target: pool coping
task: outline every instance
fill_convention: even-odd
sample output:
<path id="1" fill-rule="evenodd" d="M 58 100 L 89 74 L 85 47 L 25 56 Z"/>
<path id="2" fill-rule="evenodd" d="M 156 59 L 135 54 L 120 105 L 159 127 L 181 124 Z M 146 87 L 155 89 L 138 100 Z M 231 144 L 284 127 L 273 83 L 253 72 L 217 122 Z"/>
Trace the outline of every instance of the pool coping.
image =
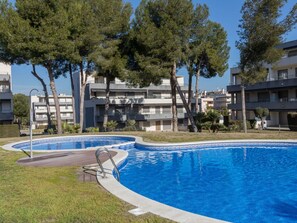
<path id="1" fill-rule="evenodd" d="M 41 140 L 52 139 L 70 138 L 81 137 L 122 137 L 131 138 L 136 140 L 134 136 L 120 135 L 75 135 L 73 136 L 63 136 L 51 137 L 37 138 L 32 140 L 32 142 Z M 89 147 L 82 149 L 74 149 L 54 150 L 32 150 L 33 152 L 42 153 L 61 152 L 71 152 L 87 150 L 95 150 L 101 147 L 105 147 L 103 146 L 98 146 L 96 147 Z M 11 151 L 15 151 L 22 152 L 22 149 L 13 148 L 14 145 L 24 143 L 28 143 L 31 141 L 29 140 L 24 140 L 16 142 L 15 142 L 3 145 L 4 146 L 1 146 L 3 149 Z M 108 145 L 109 146 L 114 147 L 118 147 L 128 145 L 136 142 L 134 141 L 129 141 L 123 143 Z M 30 151 L 30 149 L 25 149 L 26 152 Z"/>

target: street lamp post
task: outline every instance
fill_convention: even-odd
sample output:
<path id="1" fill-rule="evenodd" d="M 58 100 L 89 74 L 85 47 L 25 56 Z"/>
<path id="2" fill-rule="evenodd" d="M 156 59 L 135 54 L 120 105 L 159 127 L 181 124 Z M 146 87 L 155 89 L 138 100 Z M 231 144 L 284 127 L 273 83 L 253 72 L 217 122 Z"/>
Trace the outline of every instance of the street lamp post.
<path id="1" fill-rule="evenodd" d="M 34 91 L 40 92 L 38 90 L 34 88 L 33 90 L 32 88 L 29 94 L 30 100 L 30 156 L 31 160 L 33 158 L 32 143 L 32 132 L 33 116 L 33 109 L 31 99 L 31 93 Z"/>

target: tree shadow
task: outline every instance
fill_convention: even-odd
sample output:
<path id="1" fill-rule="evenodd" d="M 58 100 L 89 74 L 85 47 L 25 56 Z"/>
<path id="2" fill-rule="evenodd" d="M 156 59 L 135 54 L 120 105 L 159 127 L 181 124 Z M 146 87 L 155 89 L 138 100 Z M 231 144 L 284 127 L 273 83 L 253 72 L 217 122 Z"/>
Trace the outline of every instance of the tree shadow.
<path id="1" fill-rule="evenodd" d="M 278 200 L 279 201 L 275 201 L 275 203 L 272 207 L 278 216 L 292 219 L 297 221 L 297 201 L 285 202 Z"/>

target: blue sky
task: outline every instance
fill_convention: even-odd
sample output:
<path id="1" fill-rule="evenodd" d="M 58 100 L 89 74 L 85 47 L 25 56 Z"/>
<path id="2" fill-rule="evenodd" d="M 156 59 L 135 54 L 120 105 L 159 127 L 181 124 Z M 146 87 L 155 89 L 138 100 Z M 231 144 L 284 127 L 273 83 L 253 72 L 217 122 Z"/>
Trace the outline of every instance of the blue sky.
<path id="1" fill-rule="evenodd" d="M 230 57 L 228 63 L 230 68 L 236 66 L 239 60 L 239 53 L 235 46 L 235 43 L 238 39 L 237 33 L 239 21 L 241 17 L 240 11 L 244 0 L 194 0 L 193 4 L 205 4 L 209 6 L 211 20 L 218 22 L 224 27 L 228 34 L 228 43 L 231 48 L 230 53 Z M 28 95 L 31 88 L 36 88 L 42 93 L 42 88 L 40 84 L 31 73 L 31 65 L 13 65 L 12 67 L 13 93 L 22 93 Z M 210 79 L 200 78 L 200 90 L 205 90 L 209 91 L 224 88 L 229 84 L 229 68 L 223 77 L 218 77 Z M 70 79 L 68 78 L 61 77 L 55 81 L 58 93 L 70 94 Z M 297 30 L 296 28 L 285 36 L 286 41 L 297 40 Z M 283 11 L 285 15 L 296 2 L 296 0 L 289 0 Z M 38 72 L 48 84 L 48 79 L 45 69 L 38 68 Z M 137 7 L 141 0 L 124 0 L 131 3 L 134 9 Z M 187 72 L 185 68 L 178 71 L 178 75 L 184 75 L 187 83 Z M 48 88 L 50 92 L 49 85 Z"/>

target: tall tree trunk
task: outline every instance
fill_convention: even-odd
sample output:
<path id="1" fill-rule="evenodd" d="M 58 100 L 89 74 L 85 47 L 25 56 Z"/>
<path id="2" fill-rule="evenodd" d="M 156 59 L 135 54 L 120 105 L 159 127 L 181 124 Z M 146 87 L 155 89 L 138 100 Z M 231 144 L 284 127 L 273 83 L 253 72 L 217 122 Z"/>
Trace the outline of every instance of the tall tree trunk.
<path id="1" fill-rule="evenodd" d="M 188 88 L 188 100 L 187 102 L 189 110 L 192 112 L 191 106 L 192 94 L 192 79 L 193 75 L 190 73 L 189 73 Z M 190 119 L 188 117 L 188 125 L 192 124 L 191 123 Z"/>
<path id="2" fill-rule="evenodd" d="M 187 101 L 189 109 L 191 110 L 191 106 L 192 94 L 192 81 L 193 77 L 192 79 L 193 75 L 191 74 L 189 74 L 188 89 L 188 103 Z"/>
<path id="3" fill-rule="evenodd" d="M 176 83 L 175 82 L 176 88 L 182 100 L 184 107 L 186 110 L 191 127 L 190 131 L 197 132 L 198 130 L 197 131 L 197 126 L 196 126 L 191 112 L 189 108 L 183 93 L 176 78 L 174 80 Z"/>
<path id="4" fill-rule="evenodd" d="M 51 120 L 51 116 L 49 100 L 49 96 L 48 92 L 47 87 L 43 79 L 37 74 L 36 69 L 34 64 L 32 64 L 32 72 L 31 72 L 35 78 L 36 77 L 39 80 L 43 88 L 44 94 L 45 94 L 45 98 L 47 113 L 46 112 L 47 117 L 48 127 L 46 128 L 51 128 L 52 124 Z"/>
<path id="5" fill-rule="evenodd" d="M 73 65 L 69 64 L 69 71 L 71 83 L 72 98 L 72 102 L 73 118 L 73 123 L 76 124 L 76 114 L 75 103 L 74 88 L 73 74 L 72 70 L 72 66 Z"/>
<path id="6" fill-rule="evenodd" d="M 50 81 L 50 86 L 53 96 L 55 105 L 56 113 L 57 131 L 58 134 L 62 134 L 62 124 L 61 119 L 60 106 L 58 97 L 55 84 L 53 71 L 52 70 L 51 64 L 48 64 L 45 66 L 48 72 L 49 77 Z"/>
<path id="7" fill-rule="evenodd" d="M 244 84 L 241 84 L 241 92 L 242 108 L 242 115 L 243 121 L 244 133 L 247 133 L 246 115 L 246 111 L 245 96 L 245 88 Z"/>
<path id="8" fill-rule="evenodd" d="M 198 71 L 196 73 L 196 78 L 195 93 L 195 112 L 198 113 L 199 111 L 199 92 L 198 94 L 199 90 L 199 86 L 200 72 L 200 66 L 199 64 Z"/>
<path id="9" fill-rule="evenodd" d="M 103 126 L 105 131 L 106 131 L 108 119 L 108 114 L 110 103 L 110 77 L 109 73 L 106 77 L 106 97 L 105 106 L 104 113 Z"/>
<path id="10" fill-rule="evenodd" d="M 83 65 L 82 63 L 78 66 L 80 66 L 80 77 L 81 81 L 80 98 L 80 126 L 79 133 L 83 133 L 82 132 L 84 121 L 84 103 L 85 91 L 87 80 L 87 73 L 83 71 Z"/>
<path id="11" fill-rule="evenodd" d="M 174 61 L 171 72 L 171 79 L 170 77 L 171 88 L 172 106 L 172 128 L 173 132 L 177 132 L 178 130 L 178 124 L 177 111 L 177 107 L 176 90 L 176 62 Z"/>

